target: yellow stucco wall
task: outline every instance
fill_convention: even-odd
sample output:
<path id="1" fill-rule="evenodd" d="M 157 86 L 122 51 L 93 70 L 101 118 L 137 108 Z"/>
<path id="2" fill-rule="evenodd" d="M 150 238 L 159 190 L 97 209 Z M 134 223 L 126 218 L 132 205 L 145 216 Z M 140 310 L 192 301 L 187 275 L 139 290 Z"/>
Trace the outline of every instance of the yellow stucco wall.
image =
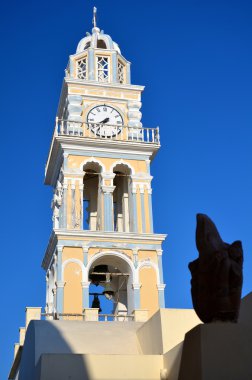
<path id="1" fill-rule="evenodd" d="M 83 261 L 83 249 L 80 247 L 65 247 L 63 248 L 62 257 L 62 262 L 63 262 L 69 259 L 73 259 L 72 258 L 80 260 L 82 263 Z"/>
<path id="2" fill-rule="evenodd" d="M 155 270 L 151 267 L 142 267 L 140 270 L 139 277 L 141 286 L 140 291 L 140 308 L 143 309 L 147 309 L 149 312 L 149 316 L 151 316 L 157 311 L 159 307 L 158 302 L 158 296 L 157 283 L 156 274 Z"/>
<path id="3" fill-rule="evenodd" d="M 64 304 L 63 313 L 82 313 L 82 288 L 81 286 L 82 274 L 80 266 L 76 263 L 71 262 L 66 265 L 64 273 L 64 279 L 65 283 L 64 292 Z"/>
<path id="4" fill-rule="evenodd" d="M 91 259 L 96 253 L 101 252 L 115 251 L 120 252 L 124 254 L 131 259 L 133 258 L 133 253 L 131 249 L 120 249 L 120 250 L 113 248 L 110 249 L 106 248 L 103 249 L 99 248 L 89 248 L 88 253 L 89 259 Z M 114 253 L 110 254 L 113 255 L 113 254 Z"/>
<path id="5" fill-rule="evenodd" d="M 68 168 L 80 168 L 82 164 L 86 161 L 92 161 L 92 158 L 84 155 L 82 156 L 69 155 L 68 158 Z M 147 170 L 146 160 L 138 160 L 122 159 L 125 164 L 129 163 L 129 165 L 133 167 L 136 173 L 148 173 Z M 97 157 L 95 161 L 100 161 L 105 167 L 105 171 L 110 171 L 110 169 L 113 164 L 121 159 L 118 154 L 118 158 Z"/>
<path id="6" fill-rule="evenodd" d="M 157 263 L 157 254 L 155 250 L 139 250 L 138 253 L 138 259 L 141 261 L 146 259 L 150 259 L 152 262 Z"/>
<path id="7" fill-rule="evenodd" d="M 130 99 L 135 100 L 141 100 L 141 91 L 136 89 L 132 90 L 133 89 L 109 88 L 104 86 L 100 86 L 98 89 L 97 86 L 91 86 L 85 87 L 79 86 L 76 84 L 69 84 L 68 86 L 68 90 L 69 94 L 77 94 L 91 96 L 95 96 L 103 98 L 103 105 L 104 103 L 104 97 L 107 98 L 111 98 L 120 100 L 121 103 L 125 102 L 125 99 L 130 100 Z"/>

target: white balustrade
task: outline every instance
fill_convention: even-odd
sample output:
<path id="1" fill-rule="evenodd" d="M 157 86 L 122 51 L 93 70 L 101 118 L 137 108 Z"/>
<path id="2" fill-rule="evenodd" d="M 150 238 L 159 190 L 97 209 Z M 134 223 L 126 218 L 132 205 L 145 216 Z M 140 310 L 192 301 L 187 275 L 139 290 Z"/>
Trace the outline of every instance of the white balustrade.
<path id="1" fill-rule="evenodd" d="M 54 136 L 69 136 L 109 140 L 132 141 L 139 143 L 149 143 L 160 144 L 159 128 L 132 127 L 126 126 L 105 124 L 89 123 L 85 123 L 68 120 L 64 120 L 56 118 L 56 122 Z"/>

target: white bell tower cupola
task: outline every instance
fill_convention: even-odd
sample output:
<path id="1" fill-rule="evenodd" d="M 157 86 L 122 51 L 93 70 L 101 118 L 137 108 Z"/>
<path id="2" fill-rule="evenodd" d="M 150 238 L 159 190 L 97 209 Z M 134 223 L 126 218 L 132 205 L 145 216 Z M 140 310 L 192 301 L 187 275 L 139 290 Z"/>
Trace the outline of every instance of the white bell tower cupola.
<path id="1" fill-rule="evenodd" d="M 121 54 L 120 48 L 117 43 L 113 41 L 111 37 L 98 28 L 96 24 L 96 8 L 94 8 L 93 25 L 92 34 L 87 32 L 87 36 L 81 39 L 77 47 L 76 54 L 70 56 L 69 63 L 66 72 L 66 76 L 75 79 L 87 81 L 93 81 L 101 83 L 106 83 L 126 85 L 130 83 L 130 63 Z"/>

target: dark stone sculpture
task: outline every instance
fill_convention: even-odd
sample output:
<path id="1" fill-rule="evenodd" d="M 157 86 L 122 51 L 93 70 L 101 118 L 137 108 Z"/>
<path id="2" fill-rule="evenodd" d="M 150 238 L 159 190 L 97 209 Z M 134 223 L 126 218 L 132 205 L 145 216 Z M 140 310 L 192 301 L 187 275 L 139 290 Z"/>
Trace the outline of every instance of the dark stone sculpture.
<path id="1" fill-rule="evenodd" d="M 215 225 L 207 215 L 197 213 L 196 244 L 199 253 L 199 258 L 188 264 L 192 275 L 191 286 L 191 290 L 193 305 L 198 316 L 204 323 L 208 323 L 217 321 L 230 322 L 237 322 L 240 305 L 243 277 L 242 273 L 243 257 L 242 242 L 236 241 L 231 244 L 223 242 Z"/>

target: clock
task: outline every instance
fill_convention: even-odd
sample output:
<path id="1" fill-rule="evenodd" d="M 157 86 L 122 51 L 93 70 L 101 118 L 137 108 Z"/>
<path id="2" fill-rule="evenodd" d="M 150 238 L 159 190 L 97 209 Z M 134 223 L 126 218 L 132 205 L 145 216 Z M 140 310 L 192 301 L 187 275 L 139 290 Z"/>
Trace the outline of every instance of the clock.
<path id="1" fill-rule="evenodd" d="M 114 137 L 121 133 L 123 124 L 123 119 L 120 113 L 114 108 L 110 106 L 103 104 L 105 105 L 99 105 L 94 107 L 88 112 L 87 117 L 87 124 L 89 129 L 95 134 L 100 137 L 107 138 Z"/>

